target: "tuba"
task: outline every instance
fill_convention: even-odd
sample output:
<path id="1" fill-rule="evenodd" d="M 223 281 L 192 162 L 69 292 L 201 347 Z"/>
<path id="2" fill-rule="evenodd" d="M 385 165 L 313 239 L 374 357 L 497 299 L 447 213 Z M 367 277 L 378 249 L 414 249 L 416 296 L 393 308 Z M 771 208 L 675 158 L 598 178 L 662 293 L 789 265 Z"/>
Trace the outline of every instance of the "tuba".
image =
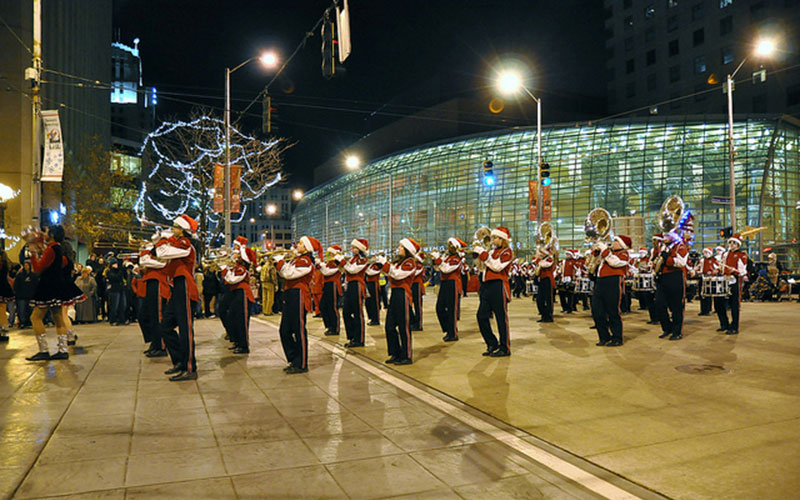
<path id="1" fill-rule="evenodd" d="M 485 226 L 482 226 L 476 230 L 473 236 L 473 241 L 472 245 L 473 249 L 473 261 L 480 271 L 485 270 L 485 265 L 481 260 L 476 258 L 477 254 L 474 250 L 476 246 L 481 246 L 487 250 L 491 250 L 491 229 Z"/>
<path id="2" fill-rule="evenodd" d="M 664 237 L 667 233 L 675 231 L 678 227 L 684 213 L 685 207 L 683 200 L 678 195 L 670 195 L 663 203 L 659 211 L 658 219 L 658 223 Z M 654 262 L 654 272 L 659 275 L 664 265 L 664 260 L 659 253 Z"/>
<path id="3" fill-rule="evenodd" d="M 610 241 L 613 239 L 613 220 L 608 211 L 602 208 L 594 208 L 586 217 L 584 229 L 587 242 Z M 587 271 L 591 274 L 595 274 L 601 260 L 593 256 L 587 263 Z"/>
<path id="4" fill-rule="evenodd" d="M 537 246 L 543 249 L 549 249 L 552 253 L 556 253 L 559 248 L 559 242 L 552 225 L 550 222 L 543 222 L 537 229 L 535 239 Z M 534 276 L 540 276 L 541 269 L 538 264 L 534 270 Z"/>

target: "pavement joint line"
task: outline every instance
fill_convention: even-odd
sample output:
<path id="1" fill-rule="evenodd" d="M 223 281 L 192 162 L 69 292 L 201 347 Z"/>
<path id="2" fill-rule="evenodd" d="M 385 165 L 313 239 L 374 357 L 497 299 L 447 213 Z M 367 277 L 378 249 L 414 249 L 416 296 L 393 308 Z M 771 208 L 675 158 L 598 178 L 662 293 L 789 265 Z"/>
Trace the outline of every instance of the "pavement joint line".
<path id="1" fill-rule="evenodd" d="M 362 369 L 384 381 L 410 394 L 433 407 L 490 436 L 556 473 L 601 496 L 610 500 L 641 500 L 641 498 L 547 451 L 517 436 L 442 399 L 362 359 L 360 354 L 353 355 L 347 350 L 334 343 L 315 338 L 309 338 L 332 353 L 340 356 Z M 274 327 L 275 325 L 260 318 L 254 317 L 256 321 Z"/>

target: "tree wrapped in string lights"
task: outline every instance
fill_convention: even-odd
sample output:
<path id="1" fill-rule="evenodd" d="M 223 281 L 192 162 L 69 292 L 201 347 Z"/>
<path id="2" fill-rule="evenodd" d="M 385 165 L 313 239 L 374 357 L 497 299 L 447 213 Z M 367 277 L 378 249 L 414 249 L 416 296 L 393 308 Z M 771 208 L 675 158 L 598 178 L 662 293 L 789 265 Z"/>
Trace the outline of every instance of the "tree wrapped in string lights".
<path id="1" fill-rule="evenodd" d="M 224 229 L 220 223 L 224 215 L 213 211 L 214 190 L 214 170 L 216 164 L 225 164 L 225 132 L 224 121 L 197 110 L 192 113 L 190 121 L 165 122 L 146 137 L 140 152 L 143 166 L 143 175 L 140 192 L 134 207 L 137 219 L 168 223 L 180 215 L 185 213 L 197 219 L 200 224 L 201 233 L 207 242 L 211 241 Z M 260 197 L 271 187 L 279 183 L 283 178 L 282 172 L 283 154 L 292 144 L 281 138 L 273 138 L 263 141 L 243 133 L 235 127 L 231 127 L 231 165 L 241 165 L 241 212 L 232 214 L 232 220 L 239 223 L 245 216 L 245 204 Z"/>

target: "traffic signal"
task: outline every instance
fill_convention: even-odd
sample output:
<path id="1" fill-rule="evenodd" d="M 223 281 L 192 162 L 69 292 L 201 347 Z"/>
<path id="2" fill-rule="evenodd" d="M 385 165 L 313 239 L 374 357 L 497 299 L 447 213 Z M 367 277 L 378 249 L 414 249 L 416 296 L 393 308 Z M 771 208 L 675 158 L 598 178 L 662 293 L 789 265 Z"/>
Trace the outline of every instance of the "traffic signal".
<path id="1" fill-rule="evenodd" d="M 496 185 L 496 179 L 495 175 L 493 171 L 493 163 L 489 160 L 483 161 L 483 180 L 485 185 L 490 187 Z"/>
<path id="2" fill-rule="evenodd" d="M 262 133 L 266 134 L 270 134 L 277 130 L 277 127 L 274 123 L 277 117 L 277 108 L 272 105 L 271 97 L 269 94 L 265 94 L 262 104 Z"/>
<path id="3" fill-rule="evenodd" d="M 540 173 L 539 177 L 542 186 L 548 186 L 551 184 L 550 171 L 550 166 L 547 162 L 540 164 Z"/>
<path id="4" fill-rule="evenodd" d="M 330 9 L 325 12 L 321 30 L 322 45 L 321 50 L 322 54 L 322 75 L 327 79 L 333 78 L 336 74 L 336 57 L 337 47 L 335 37 L 335 23 L 331 18 L 329 13 Z"/>
<path id="5" fill-rule="evenodd" d="M 728 226 L 730 227 L 721 228 L 719 232 L 720 238 L 727 239 L 731 237 L 732 235 L 732 227 Z"/>

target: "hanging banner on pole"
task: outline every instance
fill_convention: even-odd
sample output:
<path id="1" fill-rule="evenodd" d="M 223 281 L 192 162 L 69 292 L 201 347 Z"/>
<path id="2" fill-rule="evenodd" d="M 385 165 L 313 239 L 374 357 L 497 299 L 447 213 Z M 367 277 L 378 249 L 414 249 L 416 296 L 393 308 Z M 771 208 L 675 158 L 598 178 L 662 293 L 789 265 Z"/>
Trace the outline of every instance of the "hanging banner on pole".
<path id="1" fill-rule="evenodd" d="M 537 181 L 529 181 L 528 190 L 529 188 L 529 221 L 536 221 L 538 212 L 537 199 L 537 189 L 538 185 Z"/>
<path id="2" fill-rule="evenodd" d="M 542 201 L 543 205 L 542 222 L 551 221 L 552 219 L 551 193 L 550 186 L 542 186 Z"/>
<path id="3" fill-rule="evenodd" d="M 216 213 L 224 213 L 224 191 L 225 177 L 224 172 L 225 168 L 224 165 L 219 164 L 215 164 L 213 180 L 214 189 L 213 204 L 213 211 Z"/>
<path id="4" fill-rule="evenodd" d="M 44 135 L 44 155 L 42 165 L 42 170 L 41 181 L 46 182 L 61 182 L 63 177 L 64 157 L 64 151 L 58 110 L 43 110 L 41 113 Z"/>
<path id="5" fill-rule="evenodd" d="M 237 165 L 231 165 L 230 170 L 231 194 L 231 213 L 241 213 L 241 166 Z"/>
<path id="6" fill-rule="evenodd" d="M 338 45 L 338 61 L 343 64 L 351 52 L 350 23 L 349 9 L 348 0 L 344 0 L 341 4 L 337 4 L 336 10 L 337 12 L 337 25 L 338 31 L 337 35 Z"/>

